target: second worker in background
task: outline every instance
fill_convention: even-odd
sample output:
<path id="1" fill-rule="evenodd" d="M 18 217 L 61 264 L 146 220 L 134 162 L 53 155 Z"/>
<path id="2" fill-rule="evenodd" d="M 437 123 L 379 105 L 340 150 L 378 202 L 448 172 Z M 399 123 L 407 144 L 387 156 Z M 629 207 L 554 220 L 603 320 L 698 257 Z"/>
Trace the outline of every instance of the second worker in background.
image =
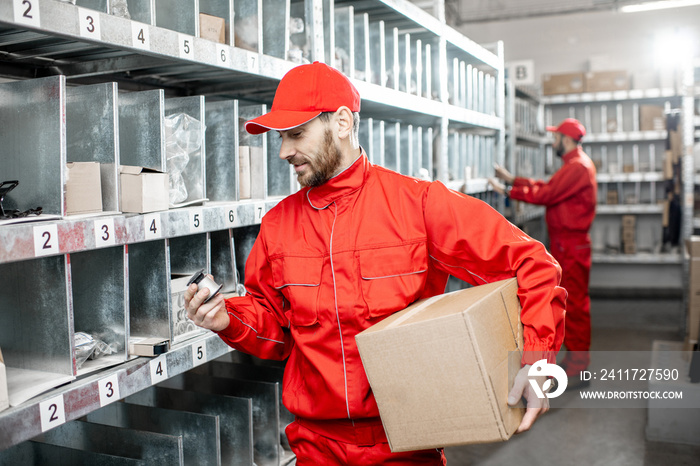
<path id="1" fill-rule="evenodd" d="M 579 372 L 587 368 L 590 361 L 589 353 L 591 337 L 589 281 L 591 262 L 591 244 L 589 231 L 595 215 L 597 196 L 596 171 L 593 163 L 579 145 L 586 132 L 584 127 L 577 119 L 567 118 L 556 127 L 547 127 L 548 131 L 554 132 L 555 138 L 553 145 L 556 155 L 562 159 L 562 166 L 548 181 L 536 180 L 514 176 L 502 167 L 496 166 L 496 176 L 513 187 L 507 188 L 495 180 L 490 180 L 496 191 L 508 195 L 511 199 L 546 206 L 546 220 L 550 243 L 550 251 L 562 268 L 561 286 L 568 291 L 566 310 L 564 344 L 568 351 L 561 365 L 569 377 L 569 388 L 580 386 Z"/>

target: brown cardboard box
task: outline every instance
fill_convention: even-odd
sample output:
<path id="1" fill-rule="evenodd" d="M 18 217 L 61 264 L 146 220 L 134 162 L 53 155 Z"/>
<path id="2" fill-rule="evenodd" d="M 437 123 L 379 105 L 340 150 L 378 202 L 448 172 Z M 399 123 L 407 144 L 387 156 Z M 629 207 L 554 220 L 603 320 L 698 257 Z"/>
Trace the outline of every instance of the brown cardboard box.
<path id="1" fill-rule="evenodd" d="M 640 131 L 662 131 L 666 129 L 666 120 L 663 107 L 654 105 L 639 105 L 639 113 Z"/>
<path id="2" fill-rule="evenodd" d="M 677 163 L 679 160 L 683 152 L 683 146 L 682 135 L 680 131 L 672 130 L 668 131 L 670 143 L 670 149 L 672 156 L 673 163 Z"/>
<path id="3" fill-rule="evenodd" d="M 164 173 L 142 167 L 132 166 L 120 166 L 120 208 L 122 212 L 128 212 L 143 213 L 164 210 L 168 210 L 169 206 L 169 184 L 168 175 Z"/>
<path id="4" fill-rule="evenodd" d="M 636 254 L 636 242 L 633 242 L 629 243 L 624 243 L 624 253 L 627 254 Z"/>
<path id="5" fill-rule="evenodd" d="M 9 408 L 9 395 L 7 385 L 6 367 L 4 363 L 4 359 L 0 350 L 0 411 Z"/>
<path id="6" fill-rule="evenodd" d="M 670 150 L 666 150 L 664 154 L 664 168 L 663 172 L 665 180 L 669 180 L 673 178 L 674 173 L 673 164 L 673 155 Z"/>
<path id="7" fill-rule="evenodd" d="M 616 205 L 619 203 L 619 199 L 618 192 L 614 190 L 611 190 L 607 192 L 606 204 L 609 205 Z"/>
<path id="8" fill-rule="evenodd" d="M 220 43 L 226 43 L 226 28 L 225 19 L 203 13 L 199 13 L 200 31 L 200 37 L 212 41 Z"/>
<path id="9" fill-rule="evenodd" d="M 700 339 L 700 244 L 700 236 L 692 236 L 686 240 L 686 247 L 690 256 L 689 267 L 689 283 L 687 321 L 687 339 L 691 341 L 696 341 Z"/>
<path id="10" fill-rule="evenodd" d="M 628 244 L 636 242 L 635 241 L 636 233 L 634 229 L 623 229 L 622 234 L 622 240 L 624 244 Z"/>
<path id="11" fill-rule="evenodd" d="M 170 342 L 168 338 L 152 337 L 145 338 L 131 337 L 129 343 L 129 355 L 152 357 L 168 352 L 170 346 Z"/>
<path id="12" fill-rule="evenodd" d="M 250 146 L 239 146 L 239 199 L 251 199 L 251 171 Z"/>
<path id="13" fill-rule="evenodd" d="M 543 74 L 542 81 L 543 95 L 567 94 L 584 92 L 585 88 L 584 81 L 584 73 L 576 72 L 577 73 L 555 74 Z"/>
<path id="14" fill-rule="evenodd" d="M 507 397 L 520 364 L 520 352 L 523 344 L 517 281 L 509 279 L 419 301 L 357 335 L 356 340 L 365 370 L 377 402 L 385 431 L 392 451 L 407 451 L 465 444 L 508 440 L 520 423 L 525 409 L 507 407 Z"/>
<path id="15" fill-rule="evenodd" d="M 100 164 L 96 162 L 72 162 L 67 164 L 67 179 L 65 189 L 66 215 L 84 214 L 88 213 L 103 212 L 101 184 Z"/>
<path id="16" fill-rule="evenodd" d="M 621 218 L 621 222 L 623 229 L 626 228 L 634 228 L 636 225 L 636 216 L 634 215 L 623 215 Z"/>
<path id="17" fill-rule="evenodd" d="M 629 90 L 629 78 L 626 71 L 600 71 L 596 72 L 590 72 L 585 74 L 585 92 L 599 92 L 625 90 Z"/>

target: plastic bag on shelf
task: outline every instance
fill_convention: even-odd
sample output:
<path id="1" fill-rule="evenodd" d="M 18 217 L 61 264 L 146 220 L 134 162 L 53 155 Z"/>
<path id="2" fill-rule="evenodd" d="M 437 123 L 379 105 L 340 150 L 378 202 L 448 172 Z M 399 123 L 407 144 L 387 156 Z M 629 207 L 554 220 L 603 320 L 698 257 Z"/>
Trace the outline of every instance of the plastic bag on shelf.
<path id="1" fill-rule="evenodd" d="M 192 159 L 201 157 L 201 146 L 203 127 L 200 121 L 184 113 L 177 113 L 165 117 L 165 126 L 167 169 L 169 177 L 169 201 L 171 205 L 186 201 L 188 194 L 188 189 L 201 191 L 201 177 L 195 175 L 187 177 L 185 173 L 185 168 Z"/>
<path id="2" fill-rule="evenodd" d="M 127 19 L 132 19 L 128 10 L 127 0 L 110 0 L 110 14 L 115 16 L 120 17 Z"/>
<path id="3" fill-rule="evenodd" d="M 76 363 L 77 369 L 81 368 L 83 364 L 93 353 L 97 344 L 96 340 L 89 334 L 82 332 L 76 332 L 74 336 L 74 344 Z"/>

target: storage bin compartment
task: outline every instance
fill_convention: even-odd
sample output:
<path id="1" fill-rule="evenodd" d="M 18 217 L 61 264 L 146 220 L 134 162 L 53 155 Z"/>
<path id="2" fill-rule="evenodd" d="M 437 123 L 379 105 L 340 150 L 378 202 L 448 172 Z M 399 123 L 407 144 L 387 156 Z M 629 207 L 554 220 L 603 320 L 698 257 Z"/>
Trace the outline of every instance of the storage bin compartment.
<path id="1" fill-rule="evenodd" d="M 74 379 L 75 373 L 73 343 L 73 309 L 69 257 L 64 255 L 4 264 L 0 264 L 0 300 L 3 304 L 3 310 L 0 314 L 0 343 L 6 367 L 10 406 L 16 406 L 37 395 Z"/>
<path id="2" fill-rule="evenodd" d="M 0 165 L 2 169 L 2 181 L 11 180 L 19 180 L 19 185 L 5 196 L 3 206 L 5 210 L 16 209 L 22 211 L 42 207 L 43 214 L 66 216 L 66 209 L 64 199 L 64 187 L 66 180 L 66 87 L 64 75 L 52 77 L 5 83 L 0 84 L 0 145 L 3 149 L 0 153 Z"/>
<path id="3" fill-rule="evenodd" d="M 166 173 L 167 169 L 165 153 L 164 93 L 162 89 L 125 93 L 120 93 L 118 98 L 119 108 L 119 136 L 120 162 L 122 165 L 139 166 Z"/>
<path id="4" fill-rule="evenodd" d="M 206 129 L 205 133 L 206 155 L 206 191 L 208 199 L 213 202 L 238 201 L 239 171 L 238 137 L 239 133 L 238 100 L 224 100 L 215 102 L 206 101 L 205 108 Z"/>
<path id="5" fill-rule="evenodd" d="M 167 239 L 170 255 L 170 281 L 172 310 L 171 316 L 173 331 L 171 341 L 173 345 L 207 331 L 197 326 L 187 317 L 185 308 L 184 295 L 190 277 L 196 272 L 202 269 L 207 273 L 211 273 L 211 266 L 208 234 L 195 234 Z"/>
<path id="6" fill-rule="evenodd" d="M 197 6 L 197 0 L 154 0 L 155 16 L 155 24 L 156 26 L 168 29 L 192 36 L 198 36 L 199 26 Z"/>
<path id="7" fill-rule="evenodd" d="M 262 52 L 261 48 L 263 40 L 263 36 L 261 24 L 262 20 L 262 0 L 246 0 L 234 2 L 234 46 L 254 52 Z"/>
<path id="8" fill-rule="evenodd" d="M 98 342 L 92 357 L 86 360 L 77 370 L 78 376 L 124 362 L 127 358 L 129 331 L 129 307 L 127 290 L 127 260 L 124 246 L 118 246 L 75 253 L 70 255 L 75 332 L 83 332 L 107 346 L 107 348 Z"/>
<path id="9" fill-rule="evenodd" d="M 239 124 L 239 139 L 240 143 L 239 150 L 240 190 L 241 192 L 240 199 L 267 199 L 267 143 L 268 139 L 265 133 L 258 135 L 254 135 L 247 133 L 242 123 L 266 113 L 268 108 L 264 105 L 252 106 L 239 107 L 239 116 L 241 124 Z"/>
<path id="10" fill-rule="evenodd" d="M 223 285 L 221 291 L 223 293 L 237 292 L 238 278 L 236 268 L 236 264 L 235 249 L 233 239 L 233 234 L 231 229 L 226 230 L 216 231 L 208 234 L 209 238 L 211 254 L 211 273 L 217 283 Z"/>

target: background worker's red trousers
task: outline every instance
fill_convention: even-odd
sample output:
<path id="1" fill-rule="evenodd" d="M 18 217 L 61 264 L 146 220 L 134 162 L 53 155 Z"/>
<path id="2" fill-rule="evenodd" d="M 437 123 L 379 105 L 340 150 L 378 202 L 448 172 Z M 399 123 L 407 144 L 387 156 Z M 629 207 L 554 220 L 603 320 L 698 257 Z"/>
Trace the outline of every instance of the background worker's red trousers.
<path id="1" fill-rule="evenodd" d="M 561 266 L 562 272 L 561 286 L 568 292 L 566 307 L 564 344 L 569 352 L 566 356 L 563 364 L 568 375 L 576 375 L 588 366 L 591 335 L 589 285 L 589 281 L 591 262 L 591 247 L 590 238 L 587 233 L 560 233 L 556 234 L 550 232 L 550 247 L 551 253 Z"/>
<path id="2" fill-rule="evenodd" d="M 443 451 L 437 449 L 391 453 L 381 422 L 378 418 L 356 421 L 345 420 L 329 421 L 307 421 L 298 419 L 286 427 L 286 434 L 290 445 L 296 456 L 296 466 L 392 466 L 445 466 L 446 462 Z"/>

